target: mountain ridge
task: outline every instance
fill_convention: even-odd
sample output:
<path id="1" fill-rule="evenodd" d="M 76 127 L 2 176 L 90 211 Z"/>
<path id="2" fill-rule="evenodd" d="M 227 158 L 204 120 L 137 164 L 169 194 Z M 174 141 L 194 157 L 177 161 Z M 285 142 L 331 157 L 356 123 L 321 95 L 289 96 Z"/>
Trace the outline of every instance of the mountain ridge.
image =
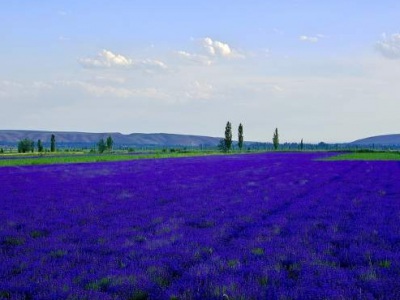
<path id="1" fill-rule="evenodd" d="M 50 142 L 51 135 L 54 134 L 56 138 L 56 143 L 85 143 L 90 144 L 97 143 L 101 138 L 112 137 L 115 144 L 124 145 L 143 146 L 141 145 L 164 146 L 196 146 L 207 145 L 216 146 L 221 138 L 197 135 L 174 134 L 166 133 L 136 133 L 124 134 L 117 132 L 100 132 L 96 133 L 75 131 L 62 131 L 28 130 L 0 130 L 0 143 L 16 143 L 25 138 L 31 139 L 36 142 L 39 138 L 44 143 Z"/>
<path id="2" fill-rule="evenodd" d="M 109 135 L 113 138 L 114 144 L 118 145 L 137 146 L 185 146 L 216 146 L 223 137 L 214 137 L 198 135 L 163 133 L 134 133 L 124 134 L 117 132 L 99 132 L 95 133 L 91 132 L 75 131 L 59 131 L 37 130 L 0 130 L 0 144 L 15 144 L 25 138 L 31 139 L 36 142 L 39 138 L 45 144 L 50 143 L 51 134 L 55 134 L 57 143 L 64 144 L 96 144 L 102 138 L 106 139 Z M 384 134 L 355 140 L 344 144 L 364 146 L 379 145 L 385 146 L 400 145 L 400 134 Z M 255 143 L 248 141 L 250 144 Z"/>
<path id="3" fill-rule="evenodd" d="M 348 144 L 357 145 L 381 145 L 385 146 L 400 145 L 400 134 L 387 134 L 383 135 L 378 135 L 356 140 Z"/>

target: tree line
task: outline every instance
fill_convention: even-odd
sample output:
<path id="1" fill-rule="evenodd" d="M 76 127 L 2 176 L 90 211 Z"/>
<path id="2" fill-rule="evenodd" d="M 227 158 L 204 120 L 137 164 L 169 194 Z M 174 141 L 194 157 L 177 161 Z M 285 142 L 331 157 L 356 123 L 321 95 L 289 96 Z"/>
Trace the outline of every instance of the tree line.
<path id="1" fill-rule="evenodd" d="M 231 152 L 233 144 L 232 137 L 232 124 L 228 121 L 225 127 L 225 135 L 224 139 L 221 139 L 218 146 L 218 149 L 223 152 Z M 35 151 L 35 142 L 30 139 L 26 138 L 18 142 L 17 148 L 19 153 L 27 153 Z M 111 136 L 108 136 L 106 139 L 102 138 L 98 141 L 97 145 L 97 149 L 99 153 L 103 153 L 106 151 L 112 152 L 114 142 Z M 237 144 L 239 151 L 242 151 L 244 146 L 244 129 L 242 124 L 240 123 L 238 127 L 238 140 Z M 273 134 L 272 140 L 274 149 L 278 151 L 279 145 L 279 137 L 278 128 L 276 128 Z M 56 152 L 56 139 L 53 133 L 50 138 L 50 152 Z M 38 138 L 36 145 L 37 152 L 41 153 L 45 151 L 42 140 Z M 301 140 L 301 150 L 303 147 L 303 140 Z"/>
<path id="2" fill-rule="evenodd" d="M 21 140 L 20 140 L 17 145 L 18 153 L 25 153 L 34 152 L 36 148 L 39 153 L 45 152 L 44 146 L 42 141 L 39 138 L 36 143 L 31 139 L 26 138 Z M 114 142 L 111 136 L 108 136 L 105 141 L 102 137 L 97 144 L 97 148 L 99 153 L 102 153 L 106 151 L 112 151 Z M 50 138 L 50 152 L 56 152 L 56 138 L 54 134 L 52 134 Z M 1 150 L 4 152 L 2 148 Z"/>
<path id="3" fill-rule="evenodd" d="M 299 143 L 293 142 L 280 144 L 278 128 L 275 128 L 272 137 L 272 142 L 256 142 L 246 145 L 247 151 L 256 151 L 285 150 L 289 151 L 296 150 L 329 150 L 333 151 L 350 150 L 360 151 L 361 150 L 391 150 L 400 149 L 398 145 L 377 145 L 373 144 L 364 146 L 347 144 L 328 144 L 323 142 L 317 143 L 304 143 L 303 138 Z M 235 148 L 242 152 L 245 147 L 244 138 L 244 127 L 241 122 L 237 129 L 237 145 L 232 140 L 232 124 L 228 121 L 225 128 L 224 138 L 220 140 L 217 146 L 220 151 L 224 152 L 228 152 Z M 18 153 L 27 153 L 37 151 L 38 153 L 47 152 L 56 152 L 56 137 L 53 133 L 50 137 L 50 147 L 46 149 L 44 144 L 48 144 L 39 139 L 35 142 L 31 139 L 26 138 L 21 140 L 17 143 Z M 101 138 L 95 145 L 88 146 L 84 143 L 79 144 L 75 150 L 89 149 L 92 152 L 104 153 L 106 151 L 113 152 L 114 142 L 110 135 L 106 138 Z M 215 145 L 202 145 L 196 146 L 186 146 L 184 150 L 190 149 L 211 150 L 215 150 Z M 150 150 L 158 150 L 157 146 L 149 146 L 147 145 L 142 148 L 145 151 Z M 119 145 L 119 149 L 123 150 L 134 151 L 131 147 Z M 0 148 L 0 154 L 5 153 L 5 148 Z M 14 148 L 8 146 L 10 151 Z M 62 143 L 60 148 L 63 148 Z"/>
<path id="4" fill-rule="evenodd" d="M 223 152 L 227 152 L 231 151 L 233 142 L 232 141 L 232 126 L 231 122 L 228 121 L 225 127 L 225 135 L 224 139 L 221 139 L 218 146 L 219 150 Z M 243 125 L 240 123 L 238 127 L 238 141 L 237 145 L 239 149 L 239 151 L 242 151 L 244 144 Z M 279 135 L 278 128 L 276 128 L 273 134 L 272 141 L 273 146 L 274 150 L 278 150 L 279 146 Z M 302 138 L 300 145 L 302 151 L 303 149 L 303 139 Z"/>
<path id="5" fill-rule="evenodd" d="M 24 139 L 19 141 L 17 145 L 18 153 L 23 153 L 34 152 L 35 148 L 35 142 L 30 139 L 26 138 Z M 56 150 L 56 141 L 55 136 L 56 135 L 52 134 L 50 140 L 50 152 L 55 152 Z M 42 140 L 38 139 L 36 143 L 36 148 L 39 153 L 43 152 L 45 151 Z"/>
<path id="6" fill-rule="evenodd" d="M 105 141 L 102 137 L 97 144 L 99 154 L 100 153 L 102 153 L 106 151 L 112 151 L 113 145 L 113 140 L 111 136 L 108 136 L 106 140 Z"/>

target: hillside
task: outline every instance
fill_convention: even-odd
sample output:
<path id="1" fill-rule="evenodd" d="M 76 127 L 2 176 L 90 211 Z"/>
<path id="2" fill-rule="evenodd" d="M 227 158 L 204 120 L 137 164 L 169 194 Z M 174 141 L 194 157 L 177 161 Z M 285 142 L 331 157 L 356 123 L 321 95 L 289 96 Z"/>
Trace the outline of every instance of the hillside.
<path id="1" fill-rule="evenodd" d="M 394 145 L 400 145 L 400 134 L 392 134 L 388 135 L 383 135 L 375 136 L 357 140 L 350 143 L 350 144 L 355 145 L 387 145 L 385 146 Z"/>
<path id="2" fill-rule="evenodd" d="M 151 134 L 135 133 L 130 134 L 112 133 L 96 133 L 74 132 L 60 132 L 20 130 L 0 130 L 0 143 L 16 143 L 22 139 L 27 138 L 37 141 L 39 138 L 45 143 L 49 143 L 51 134 L 55 134 L 57 143 L 86 144 L 90 144 L 97 143 L 101 138 L 105 138 L 110 135 L 113 139 L 116 145 L 122 145 L 143 146 L 147 145 L 156 146 L 196 146 L 205 145 L 214 146 L 218 144 L 220 138 L 204 136 L 158 133 Z"/>

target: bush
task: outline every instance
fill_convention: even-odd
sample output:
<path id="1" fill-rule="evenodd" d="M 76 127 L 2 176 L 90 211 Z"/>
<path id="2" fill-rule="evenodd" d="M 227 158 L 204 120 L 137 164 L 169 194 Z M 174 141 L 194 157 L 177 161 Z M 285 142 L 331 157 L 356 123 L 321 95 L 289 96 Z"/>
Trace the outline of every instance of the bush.
<path id="1" fill-rule="evenodd" d="M 18 153 L 34 152 L 34 141 L 26 138 L 22 140 L 18 143 L 17 149 L 18 147 Z"/>
<path id="2" fill-rule="evenodd" d="M 225 140 L 223 139 L 222 139 L 219 141 L 218 148 L 221 152 L 227 152 L 228 150 L 226 146 Z"/>

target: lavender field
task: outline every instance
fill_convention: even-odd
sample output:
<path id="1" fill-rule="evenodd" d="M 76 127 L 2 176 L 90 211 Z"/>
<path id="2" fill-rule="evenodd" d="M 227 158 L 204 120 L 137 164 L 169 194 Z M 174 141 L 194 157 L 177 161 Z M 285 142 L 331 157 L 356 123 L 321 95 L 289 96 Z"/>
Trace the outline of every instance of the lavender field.
<path id="1" fill-rule="evenodd" d="M 400 162 L 328 161 L 317 160 L 333 154 L 325 153 L 268 153 L 239 155 L 127 161 L 121 162 L 0 168 L 0 299 L 298 299 L 400 299 Z"/>

